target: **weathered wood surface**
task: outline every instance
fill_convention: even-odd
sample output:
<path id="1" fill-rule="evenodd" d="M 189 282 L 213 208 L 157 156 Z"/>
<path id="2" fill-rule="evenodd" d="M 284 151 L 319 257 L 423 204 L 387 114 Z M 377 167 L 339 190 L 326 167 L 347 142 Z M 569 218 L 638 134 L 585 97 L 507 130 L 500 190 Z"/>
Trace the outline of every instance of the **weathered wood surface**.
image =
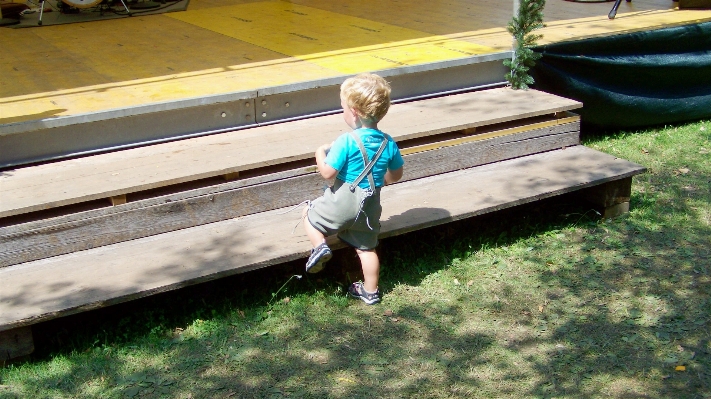
<path id="1" fill-rule="evenodd" d="M 630 202 L 623 202 L 613 205 L 604 208 L 601 215 L 603 219 L 611 219 L 629 213 Z"/>
<path id="2" fill-rule="evenodd" d="M 5 361 L 31 354 L 34 350 L 34 342 L 30 325 L 13 329 L 4 331 L 0 331 L 0 367 Z"/>
<path id="3" fill-rule="evenodd" d="M 99 155 L 0 172 L 0 217 L 5 217 L 170 185 L 313 157 L 314 148 L 333 140 L 347 129 L 340 114 L 266 126 Z M 582 105 L 578 102 L 533 90 L 521 91 L 500 88 L 394 105 L 380 127 L 399 141 L 575 109 Z"/>
<path id="4" fill-rule="evenodd" d="M 581 190 L 579 193 L 579 197 L 599 207 L 603 218 L 608 219 L 616 217 L 629 212 L 629 203 L 631 196 L 631 190 L 632 180 L 630 177 L 614 181 Z"/>
<path id="5" fill-rule="evenodd" d="M 282 209 L 267 212 L 238 218 L 8 267 L 0 269 L 0 331 L 14 328 L 90 309 L 134 299 L 196 283 L 305 257 L 311 247 L 301 227 L 292 236 L 292 231 L 300 216 L 299 210 L 284 215 Z M 387 237 L 431 226 L 445 223 L 632 176 L 645 170 L 642 166 L 580 146 L 562 149 L 392 185 L 384 188 L 382 194 L 383 212 L 381 237 Z"/>
<path id="6" fill-rule="evenodd" d="M 266 176 L 242 181 L 242 185 L 223 184 L 231 188 L 220 191 L 216 189 L 193 190 L 192 195 L 185 193 L 146 200 L 143 208 L 136 203 L 124 211 L 118 212 L 113 208 L 84 212 L 81 216 L 73 215 L 0 228 L 0 267 L 31 261 L 190 227 L 293 205 L 318 196 L 325 188 L 325 181 L 311 167 L 275 174 L 271 180 Z M 406 163 L 405 181 L 579 144 L 579 121 L 511 134 L 498 135 L 492 131 L 491 137 L 483 140 L 474 140 L 476 136 L 433 143 L 426 146 L 436 148 L 424 151 L 418 146 L 403 150 Z M 459 144 L 466 139 L 473 140 Z"/>
<path id="7" fill-rule="evenodd" d="M 619 180 L 590 188 L 581 191 L 579 195 L 586 200 L 602 207 L 607 207 L 626 202 L 629 202 L 631 197 L 631 178 Z"/>

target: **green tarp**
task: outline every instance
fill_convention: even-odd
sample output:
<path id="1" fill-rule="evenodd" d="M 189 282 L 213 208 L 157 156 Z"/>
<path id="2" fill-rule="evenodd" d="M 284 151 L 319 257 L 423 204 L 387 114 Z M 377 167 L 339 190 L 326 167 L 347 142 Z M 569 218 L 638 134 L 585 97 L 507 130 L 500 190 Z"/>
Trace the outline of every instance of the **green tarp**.
<path id="1" fill-rule="evenodd" d="M 584 102 L 582 110 L 578 110 L 584 122 L 604 127 L 621 128 L 637 127 L 711 118 L 711 22 L 705 23 L 548 45 L 535 48 L 542 56 L 531 73 L 536 82 L 534 88 Z"/>

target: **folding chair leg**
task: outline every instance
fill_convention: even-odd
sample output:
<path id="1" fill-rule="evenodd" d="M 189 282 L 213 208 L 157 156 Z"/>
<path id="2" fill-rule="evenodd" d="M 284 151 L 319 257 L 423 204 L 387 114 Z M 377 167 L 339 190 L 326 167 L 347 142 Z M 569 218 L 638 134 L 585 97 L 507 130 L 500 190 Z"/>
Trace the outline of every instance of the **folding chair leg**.
<path id="1" fill-rule="evenodd" d="M 131 16 L 132 15 L 131 12 L 124 1 L 125 0 L 120 0 L 120 1 L 126 10 L 128 14 L 128 16 Z"/>
<path id="2" fill-rule="evenodd" d="M 45 4 L 45 0 L 42 0 L 40 3 L 40 13 L 38 23 L 39 26 L 42 26 L 42 22 L 43 12 Z"/>
<path id="3" fill-rule="evenodd" d="M 609 20 L 610 19 L 614 19 L 616 15 L 618 9 L 621 2 L 621 0 L 615 0 L 615 2 L 612 9 L 608 15 Z M 627 2 L 631 2 L 631 0 L 626 0 Z"/>

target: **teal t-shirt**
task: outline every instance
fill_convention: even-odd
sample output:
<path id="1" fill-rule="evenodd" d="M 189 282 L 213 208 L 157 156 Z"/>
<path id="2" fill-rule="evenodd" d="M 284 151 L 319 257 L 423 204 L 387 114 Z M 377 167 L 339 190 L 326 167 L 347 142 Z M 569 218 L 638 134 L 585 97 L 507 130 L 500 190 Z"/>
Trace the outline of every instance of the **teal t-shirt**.
<path id="1" fill-rule="evenodd" d="M 362 141 L 367 153 L 369 161 L 371 160 L 379 148 L 383 140 L 388 140 L 388 144 L 371 171 L 376 187 L 383 187 L 385 174 L 388 169 L 396 170 L 404 166 L 404 161 L 394 140 L 379 130 L 367 128 L 360 128 L 353 131 Z M 324 162 L 338 171 L 337 178 L 347 183 L 351 183 L 355 180 L 365 167 L 361 153 L 357 143 L 350 133 L 344 133 L 336 139 L 330 149 Z M 370 186 L 367 177 L 360 182 L 359 187 L 366 189 Z"/>

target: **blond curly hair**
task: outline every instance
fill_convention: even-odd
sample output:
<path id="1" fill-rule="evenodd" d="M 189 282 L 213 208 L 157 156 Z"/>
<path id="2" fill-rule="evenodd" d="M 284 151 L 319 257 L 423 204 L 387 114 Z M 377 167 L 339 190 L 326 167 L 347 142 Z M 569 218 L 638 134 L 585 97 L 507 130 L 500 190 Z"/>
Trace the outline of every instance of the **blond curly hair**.
<path id="1" fill-rule="evenodd" d="M 363 73 L 347 79 L 342 83 L 341 88 L 340 95 L 348 107 L 354 110 L 358 117 L 377 123 L 385 116 L 389 109 L 391 88 L 388 82 L 380 76 L 370 73 Z"/>

